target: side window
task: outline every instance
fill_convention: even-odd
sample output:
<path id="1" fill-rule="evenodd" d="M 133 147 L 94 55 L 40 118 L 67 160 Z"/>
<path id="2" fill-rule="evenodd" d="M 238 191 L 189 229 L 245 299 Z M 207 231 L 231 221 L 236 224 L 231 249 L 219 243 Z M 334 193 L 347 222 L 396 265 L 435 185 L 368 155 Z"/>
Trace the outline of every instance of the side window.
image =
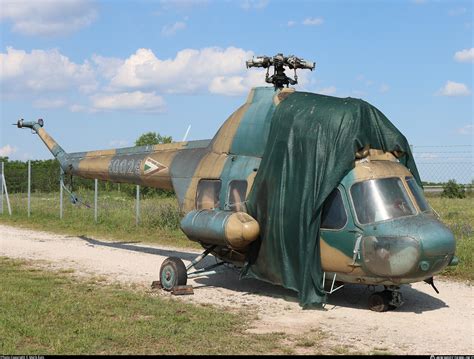
<path id="1" fill-rule="evenodd" d="M 201 180 L 198 184 L 196 198 L 196 209 L 209 209 L 218 208 L 220 203 L 219 202 L 219 195 L 221 187 L 221 180 Z"/>
<path id="2" fill-rule="evenodd" d="M 337 187 L 328 197 L 325 202 L 323 206 L 321 221 L 321 229 L 342 229 L 345 225 L 347 221 L 347 215 L 344 206 L 341 193 Z"/>
<path id="3" fill-rule="evenodd" d="M 229 194 L 228 201 L 229 209 L 233 211 L 246 211 L 245 200 L 247 188 L 247 181 L 241 180 L 234 180 L 229 183 Z"/>

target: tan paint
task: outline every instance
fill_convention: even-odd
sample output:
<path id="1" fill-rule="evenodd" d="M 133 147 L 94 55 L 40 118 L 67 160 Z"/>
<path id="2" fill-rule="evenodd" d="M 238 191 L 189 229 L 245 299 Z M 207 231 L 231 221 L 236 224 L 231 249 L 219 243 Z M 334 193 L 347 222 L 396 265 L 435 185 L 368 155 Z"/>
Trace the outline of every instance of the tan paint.
<path id="1" fill-rule="evenodd" d="M 277 106 L 291 94 L 295 92 L 295 89 L 293 88 L 283 88 L 273 97 L 273 101 L 276 106 Z"/>
<path id="2" fill-rule="evenodd" d="M 172 190 L 173 188 L 169 168 L 174 158 L 180 150 L 166 150 L 158 152 L 154 152 L 149 155 L 145 157 L 141 164 L 140 172 L 140 176 L 142 180 L 144 185 L 153 187 L 157 188 L 166 189 Z M 145 163 L 148 158 L 150 158 L 158 162 L 167 167 L 167 168 L 151 174 L 145 174 L 144 169 Z"/>
<path id="3" fill-rule="evenodd" d="M 384 160 L 370 160 L 370 157 L 368 162 L 364 160 L 356 161 L 356 164 L 354 172 L 356 182 L 369 179 L 389 177 L 399 177 L 412 176 L 408 169 L 404 166 L 397 162 Z"/>
<path id="4" fill-rule="evenodd" d="M 114 156 L 116 153 L 116 149 L 111 149 L 107 150 L 103 150 L 91 151 L 86 153 L 85 158 L 89 157 L 108 156 Z"/>
<path id="5" fill-rule="evenodd" d="M 390 152 L 386 152 L 382 150 L 376 149 L 370 149 L 369 152 L 369 159 L 372 160 L 382 160 L 397 161 L 396 157 Z"/>
<path id="6" fill-rule="evenodd" d="M 226 154 L 222 154 L 210 152 L 204 156 L 197 167 L 193 177 L 188 188 L 185 196 L 182 210 L 186 213 L 194 209 L 195 209 L 195 201 L 197 189 L 197 184 L 202 178 L 207 179 L 220 179 L 221 174 L 228 156 Z"/>
<path id="7" fill-rule="evenodd" d="M 53 147 L 58 144 L 53 140 L 53 139 L 43 128 L 39 128 L 37 131 L 37 133 L 39 136 L 43 141 L 50 151 L 52 151 Z"/>
<path id="8" fill-rule="evenodd" d="M 219 130 L 213 143 L 212 151 L 219 153 L 229 153 L 233 141 L 238 128 L 243 117 L 245 113 L 251 104 L 253 100 L 255 90 L 253 88 L 248 95 L 246 103 L 243 105 L 233 113 L 229 117 L 224 123 Z"/>
<path id="9" fill-rule="evenodd" d="M 236 212 L 228 218 L 225 227 L 225 237 L 231 247 L 237 250 L 241 250 L 245 248 L 252 242 L 257 239 L 260 231 L 259 225 L 257 221 L 252 217 L 246 213 L 242 212 Z"/>
<path id="10" fill-rule="evenodd" d="M 234 138 L 241 121 L 250 104 L 244 104 L 227 119 L 219 130 L 217 135 L 213 144 L 212 150 L 217 153 L 229 153 Z"/>
<path id="11" fill-rule="evenodd" d="M 188 142 L 186 141 L 184 142 L 176 142 L 164 144 L 158 144 L 153 146 L 153 151 L 160 151 L 177 150 L 185 148 L 187 148 Z"/>
<path id="12" fill-rule="evenodd" d="M 85 178 L 97 179 L 106 180 L 110 180 L 109 172 L 108 170 L 109 166 L 112 156 L 98 156 L 92 157 L 86 156 L 85 158 L 79 161 L 79 166 L 78 170 L 76 174 Z"/>
<path id="13" fill-rule="evenodd" d="M 344 273 L 349 274 L 352 276 L 364 276 L 367 274 L 359 267 L 350 266 L 354 259 L 347 256 L 339 250 L 327 244 L 322 237 L 320 237 L 321 263 L 323 271 L 327 272 Z"/>
<path id="14" fill-rule="evenodd" d="M 246 195 L 245 197 L 247 198 L 251 190 L 254 183 L 255 178 L 256 178 L 257 173 L 258 172 L 254 171 L 247 177 L 247 184 L 248 182 L 247 188 Z"/>

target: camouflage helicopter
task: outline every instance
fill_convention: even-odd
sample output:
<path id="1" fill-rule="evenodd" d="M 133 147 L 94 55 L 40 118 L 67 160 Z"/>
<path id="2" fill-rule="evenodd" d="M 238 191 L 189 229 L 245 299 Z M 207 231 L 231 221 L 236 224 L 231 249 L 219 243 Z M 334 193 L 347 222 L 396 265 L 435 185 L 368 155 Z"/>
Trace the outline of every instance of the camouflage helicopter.
<path id="1" fill-rule="evenodd" d="M 18 128 L 30 128 L 40 137 L 58 161 L 65 174 L 89 178 L 174 190 L 183 214 L 181 228 L 188 238 L 201 244 L 205 250 L 186 267 L 180 258 L 170 257 L 163 262 L 160 269 L 160 284 L 166 291 L 173 291 L 186 285 L 188 278 L 216 273 L 218 266 L 229 264 L 241 269 L 241 277 L 255 278 L 296 290 L 302 307 L 321 306 L 327 296 L 348 283 L 384 287 L 384 291 L 374 292 L 369 298 L 369 309 L 376 311 L 385 311 L 403 305 L 400 285 L 424 280 L 434 287 L 433 276 L 449 265 L 456 265 L 455 240 L 451 231 L 443 225 L 424 197 L 418 172 L 407 140 L 377 108 L 359 99 L 335 97 L 296 91 L 288 86 L 298 83 L 296 69 L 314 69 L 316 64 L 297 57 L 278 54 L 272 57 L 260 56 L 247 61 L 247 67 L 267 68 L 266 82 L 274 86 L 252 88 L 244 104 L 231 114 L 212 139 L 68 154 L 44 131 L 42 118 L 35 122 L 17 121 Z M 215 264 L 201 269 L 195 268 L 209 253 L 221 260 Z M 285 67 L 295 71 L 294 79 L 285 75 Z"/>

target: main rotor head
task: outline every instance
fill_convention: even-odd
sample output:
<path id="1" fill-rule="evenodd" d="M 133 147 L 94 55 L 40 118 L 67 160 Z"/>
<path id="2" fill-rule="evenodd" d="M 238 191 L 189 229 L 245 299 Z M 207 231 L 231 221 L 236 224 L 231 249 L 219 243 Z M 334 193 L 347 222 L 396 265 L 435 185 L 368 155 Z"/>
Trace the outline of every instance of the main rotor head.
<path id="1" fill-rule="evenodd" d="M 296 72 L 297 69 L 308 69 L 312 71 L 315 67 L 315 63 L 301 59 L 293 55 L 287 57 L 280 53 L 272 57 L 262 56 L 253 57 L 251 60 L 246 61 L 246 68 L 255 67 L 261 67 L 267 69 L 265 81 L 274 85 L 276 89 L 280 89 L 286 86 L 298 84 L 298 80 Z M 285 73 L 285 68 L 294 69 L 294 79 L 288 77 Z M 269 76 L 269 69 L 272 65 L 274 69 L 273 75 Z"/>

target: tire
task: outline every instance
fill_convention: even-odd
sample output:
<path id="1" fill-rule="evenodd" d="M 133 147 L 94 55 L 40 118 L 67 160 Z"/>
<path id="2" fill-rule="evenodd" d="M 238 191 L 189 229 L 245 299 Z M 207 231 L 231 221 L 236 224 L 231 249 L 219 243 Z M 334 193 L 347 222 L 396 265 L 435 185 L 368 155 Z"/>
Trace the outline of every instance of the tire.
<path id="1" fill-rule="evenodd" d="M 369 309 L 376 312 L 384 312 L 388 310 L 389 306 L 388 301 L 389 303 L 388 296 L 383 292 L 377 292 L 379 293 L 375 293 L 371 294 L 368 301 Z"/>
<path id="2" fill-rule="evenodd" d="M 187 271 L 185 266 L 182 260 L 178 258 L 174 257 L 168 257 L 162 264 L 160 268 L 160 280 L 162 288 L 167 291 L 171 291 L 174 287 L 179 286 L 186 285 L 187 281 Z"/>

